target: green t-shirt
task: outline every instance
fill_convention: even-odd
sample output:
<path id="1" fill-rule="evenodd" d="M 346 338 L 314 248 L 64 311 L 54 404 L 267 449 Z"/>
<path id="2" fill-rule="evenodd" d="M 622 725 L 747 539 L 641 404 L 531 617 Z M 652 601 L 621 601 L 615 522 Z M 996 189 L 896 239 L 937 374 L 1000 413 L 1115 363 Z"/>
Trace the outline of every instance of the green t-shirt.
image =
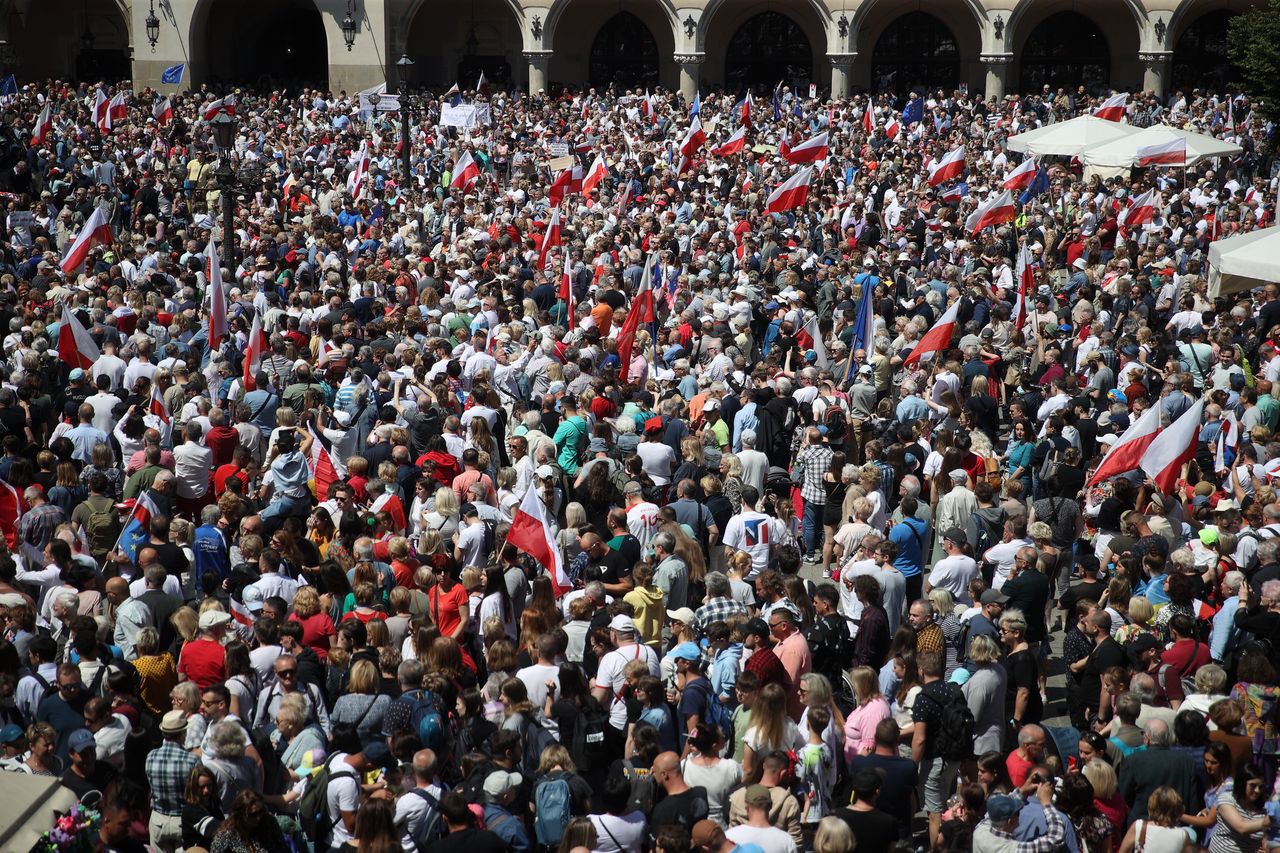
<path id="1" fill-rule="evenodd" d="M 557 462 L 566 475 L 575 476 L 579 470 L 580 448 L 587 442 L 589 429 L 585 418 L 579 415 L 563 420 L 557 429 L 553 439 L 558 451 Z"/>

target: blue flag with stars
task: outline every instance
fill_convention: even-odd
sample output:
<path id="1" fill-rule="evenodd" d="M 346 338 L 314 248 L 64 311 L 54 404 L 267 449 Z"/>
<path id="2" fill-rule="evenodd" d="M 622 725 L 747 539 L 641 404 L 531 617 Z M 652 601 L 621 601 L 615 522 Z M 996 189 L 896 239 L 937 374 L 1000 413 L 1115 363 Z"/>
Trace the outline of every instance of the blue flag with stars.
<path id="1" fill-rule="evenodd" d="M 1024 205 L 1050 189 L 1050 182 L 1047 171 L 1043 166 L 1037 169 L 1035 177 L 1019 197 L 1019 202 Z"/>
<path id="2" fill-rule="evenodd" d="M 0 81 L 0 96 L 16 95 L 18 90 L 15 77 L 12 73 Z"/>
<path id="3" fill-rule="evenodd" d="M 185 63 L 181 63 L 167 67 L 163 71 L 161 77 L 161 83 L 175 85 L 181 84 L 185 69 Z"/>

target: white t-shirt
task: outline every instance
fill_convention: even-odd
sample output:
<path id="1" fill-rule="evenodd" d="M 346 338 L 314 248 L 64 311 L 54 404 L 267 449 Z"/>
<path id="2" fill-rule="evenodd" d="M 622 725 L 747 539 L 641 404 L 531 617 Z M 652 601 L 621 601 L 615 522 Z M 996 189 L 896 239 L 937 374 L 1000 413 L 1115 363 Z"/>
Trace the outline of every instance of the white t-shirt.
<path id="1" fill-rule="evenodd" d="M 484 566 L 487 560 L 485 544 L 485 527 L 483 523 L 467 524 L 459 529 L 457 546 L 463 553 L 462 566 Z"/>
<path id="2" fill-rule="evenodd" d="M 968 584 L 976 576 L 978 569 L 976 561 L 970 557 L 961 554 L 947 557 L 936 562 L 928 577 L 929 584 L 934 588 L 946 588 L 959 603 L 967 604 L 971 602 L 968 592 Z"/>
<path id="3" fill-rule="evenodd" d="M 348 753 L 337 753 L 330 762 L 331 771 L 330 780 L 326 791 L 328 812 L 333 820 L 331 847 L 338 847 L 354 837 L 346 829 L 341 813 L 345 811 L 354 812 L 358 810 L 360 790 L 358 774 L 346 761 Z M 345 776 L 334 778 L 333 772 L 352 773 L 350 777 Z"/>
<path id="4" fill-rule="evenodd" d="M 539 717 L 541 717 L 547 695 L 546 681 L 550 680 L 555 682 L 557 686 L 557 695 L 559 695 L 559 667 L 536 664 L 520 669 L 516 674 L 516 678 L 524 683 L 530 700 L 534 706 Z"/>
<path id="5" fill-rule="evenodd" d="M 755 827 L 743 824 L 731 828 L 725 834 L 728 839 L 739 845 L 756 844 L 766 853 L 796 853 L 797 848 L 791 836 L 785 831 L 773 826 L 763 827 Z"/>
<path id="6" fill-rule="evenodd" d="M 627 521 L 629 532 L 638 539 L 642 549 L 648 546 L 649 542 L 658 530 L 659 524 L 658 507 L 651 502 L 641 502 L 627 510 Z"/>
<path id="7" fill-rule="evenodd" d="M 995 564 L 992 585 L 993 589 L 1000 590 L 1009 577 L 1013 568 L 1017 551 L 1023 547 L 1034 544 L 1029 540 L 1023 539 L 1016 539 L 1009 542 L 1003 542 L 989 548 L 984 557 L 986 561 Z"/>
<path id="8" fill-rule="evenodd" d="M 677 463 L 675 454 L 671 447 L 661 442 L 646 441 L 639 444 L 636 449 L 636 453 L 640 456 L 645 473 L 649 475 L 655 486 L 661 486 L 668 485 Z"/>
<path id="9" fill-rule="evenodd" d="M 726 527 L 723 544 L 736 550 L 748 553 L 752 559 L 752 569 L 747 581 L 767 569 L 772 546 L 782 541 L 786 529 L 778 519 L 753 510 L 748 510 L 731 517 Z"/>
<path id="10" fill-rule="evenodd" d="M 754 727 L 748 729 L 743 739 L 744 744 L 751 747 L 758 759 L 762 759 L 764 753 L 779 749 L 786 751 L 796 751 L 804 747 L 807 739 L 805 735 L 801 733 L 799 727 L 791 720 L 787 718 L 782 743 L 774 744 L 767 744 L 762 741 L 761 734 L 758 728 Z"/>
<path id="11" fill-rule="evenodd" d="M 596 831 L 597 841 L 591 853 L 640 853 L 646 830 L 646 818 L 640 810 L 623 816 L 617 816 L 609 814 L 595 814 L 588 816 Z"/>
<path id="12" fill-rule="evenodd" d="M 606 700 L 609 707 L 610 723 L 615 729 L 625 730 L 627 716 L 625 702 L 616 700 L 625 680 L 623 673 L 624 667 L 632 660 L 641 659 L 647 662 L 651 676 L 658 677 L 660 673 L 657 653 L 650 646 L 633 643 L 609 652 L 600 660 L 595 681 L 596 686 L 609 688 L 612 694 Z"/>

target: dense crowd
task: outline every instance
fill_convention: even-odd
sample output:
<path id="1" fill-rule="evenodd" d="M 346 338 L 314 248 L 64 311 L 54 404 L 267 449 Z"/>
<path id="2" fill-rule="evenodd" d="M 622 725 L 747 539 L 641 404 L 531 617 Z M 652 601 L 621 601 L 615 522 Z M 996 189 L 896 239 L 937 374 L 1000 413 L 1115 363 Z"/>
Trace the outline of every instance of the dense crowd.
<path id="1" fill-rule="evenodd" d="M 1238 142 L 1240 157 L 1087 179 L 1077 161 L 1052 157 L 1009 221 L 974 232 L 964 222 L 1022 161 L 1004 147 L 1009 135 L 1093 111 L 1102 99 L 1067 90 L 985 100 L 964 92 L 819 101 L 785 87 L 751 98 L 603 92 L 463 94 L 490 104 L 492 125 L 442 127 L 440 98 L 419 99 L 407 141 L 393 115 L 362 114 L 356 98 L 319 92 L 154 92 L 49 82 L 5 98 L 0 318 L 5 377 L 0 392 L 0 723 L 1 773 L 51 777 L 96 815 L 92 848 L 111 851 L 533 851 L 979 851 L 983 853 L 1253 853 L 1280 845 L 1276 772 L 1280 742 L 1280 496 L 1272 479 L 1280 453 L 1280 291 L 1208 295 L 1208 244 L 1273 223 L 1277 190 L 1263 149 L 1271 132 L 1246 98 L 1195 92 L 1129 98 L 1127 121 L 1168 123 Z M 1200 411 L 1194 453 L 1170 475 L 1098 461 L 1153 407 L 1165 426 Z M 1128 200 L 1155 188 L 1154 215 L 1125 228 Z M 809 167 L 809 189 L 778 209 L 776 189 Z M 965 169 L 944 185 L 929 180 L 962 145 Z M 219 147 L 212 119 L 236 116 L 234 145 Z M 222 231 L 223 192 L 232 194 L 234 233 Z M 795 161 L 824 132 L 822 157 Z"/>

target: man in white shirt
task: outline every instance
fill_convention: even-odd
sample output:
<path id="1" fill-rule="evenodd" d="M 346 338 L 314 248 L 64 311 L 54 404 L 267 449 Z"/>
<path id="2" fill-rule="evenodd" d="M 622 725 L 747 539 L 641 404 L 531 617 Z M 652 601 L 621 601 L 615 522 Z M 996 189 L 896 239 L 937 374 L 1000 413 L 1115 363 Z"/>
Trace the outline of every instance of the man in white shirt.
<path id="1" fill-rule="evenodd" d="M 476 505 L 468 502 L 459 510 L 463 525 L 458 528 L 454 557 L 460 567 L 485 566 L 488 558 L 486 543 L 486 525 L 480 518 Z"/>
<path id="2" fill-rule="evenodd" d="M 1012 573 L 1017 553 L 1020 549 L 1035 544 L 1026 537 L 1027 516 L 1015 516 L 1005 521 L 1004 536 L 1002 542 L 988 549 L 982 557 L 983 561 L 994 565 L 992 588 L 999 591 Z"/>
<path id="3" fill-rule="evenodd" d="M 660 521 L 657 506 L 643 498 L 641 484 L 635 481 L 629 481 L 624 488 L 624 493 L 628 530 L 639 542 L 642 549 L 646 549 L 652 537 L 657 532 Z"/>
<path id="4" fill-rule="evenodd" d="M 978 573 L 977 561 L 963 553 L 967 538 L 964 530 L 953 528 L 944 532 L 942 546 L 947 556 L 935 563 L 924 584 L 924 591 L 927 595 L 933 588 L 943 588 L 949 591 L 957 602 L 967 604 L 972 601 L 968 593 L 968 584 Z"/>
<path id="5" fill-rule="evenodd" d="M 758 434 L 753 430 L 748 429 L 743 431 L 740 438 L 742 449 L 737 455 L 743 468 L 742 479 L 743 484 L 753 486 L 759 493 L 763 493 L 765 481 L 769 467 L 768 455 L 755 449 Z"/>
<path id="6" fill-rule="evenodd" d="M 742 490 L 742 511 L 732 517 L 727 524 L 724 539 L 727 554 L 730 558 L 737 551 L 744 551 L 752 557 L 752 568 L 745 580 L 751 580 L 758 574 L 768 568 L 773 548 L 782 542 L 785 532 L 784 526 L 778 519 L 757 511 L 756 507 L 761 495 L 753 486 L 744 486 Z"/>
<path id="7" fill-rule="evenodd" d="M 619 697 L 625 681 L 623 671 L 626 664 L 633 660 L 644 660 L 652 676 L 659 677 L 659 666 L 657 654 L 651 647 L 637 642 L 637 629 L 631 617 L 618 614 L 609 624 L 611 639 L 616 649 L 605 654 L 600 660 L 596 677 L 592 686 L 592 693 L 601 704 L 609 708 L 610 725 L 606 733 L 607 744 L 610 754 L 624 745 L 627 716 L 626 703 Z"/>
<path id="8" fill-rule="evenodd" d="M 212 450 L 200 443 L 203 433 L 199 424 L 192 422 L 186 425 L 184 433 L 186 441 L 174 450 L 175 493 L 180 500 L 193 503 L 203 498 L 209 489 L 209 476 L 213 466 L 213 455 Z"/>
<path id="9" fill-rule="evenodd" d="M 91 422 L 93 427 L 108 435 L 115 429 L 117 419 L 113 413 L 116 407 L 121 404 L 120 398 L 110 392 L 111 384 L 111 378 L 104 374 L 99 374 L 95 381 L 98 392 L 86 398 L 85 403 L 93 408 L 94 412 Z"/>
<path id="10" fill-rule="evenodd" d="M 549 691 L 553 698 L 559 691 L 559 666 L 554 662 L 558 652 L 558 642 L 552 634 L 546 633 L 537 637 L 535 641 L 537 660 L 533 665 L 517 670 L 516 677 L 525 685 L 529 699 L 533 704 L 537 715 L 541 717 Z M 554 724 L 549 720 L 543 720 L 550 728 Z"/>
<path id="11" fill-rule="evenodd" d="M 398 772 L 399 764 L 382 741 L 374 741 L 357 754 L 337 753 L 329 759 L 330 773 L 326 794 L 328 813 L 333 819 L 332 835 L 328 842 L 328 850 L 333 851 L 348 850 L 346 842 L 354 838 L 355 820 L 361 797 L 361 783 L 366 773 L 380 769 L 388 774 Z M 320 839 L 317 849 L 324 849 L 324 840 Z"/>
<path id="12" fill-rule="evenodd" d="M 412 761 L 414 785 L 397 799 L 395 813 L 395 825 L 401 829 L 401 843 L 404 850 L 424 850 L 429 843 L 441 837 L 445 827 L 440 812 L 440 801 L 446 790 L 436 779 L 437 757 L 431 749 L 422 749 L 415 753 Z"/>

